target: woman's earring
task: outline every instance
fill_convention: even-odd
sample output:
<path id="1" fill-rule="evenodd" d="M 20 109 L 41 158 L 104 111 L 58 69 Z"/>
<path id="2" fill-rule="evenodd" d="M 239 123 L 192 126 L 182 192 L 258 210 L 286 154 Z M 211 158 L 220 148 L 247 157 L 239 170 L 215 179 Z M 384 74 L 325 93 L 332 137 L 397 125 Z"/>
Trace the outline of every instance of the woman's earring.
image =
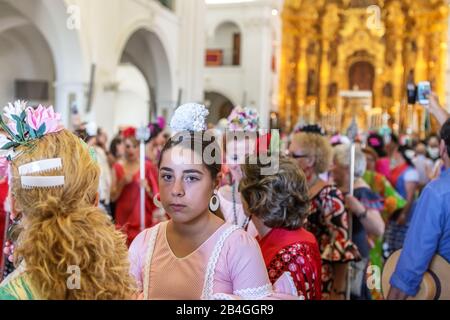
<path id="1" fill-rule="evenodd" d="M 153 197 L 153 201 L 156 207 L 161 208 L 159 209 L 163 208 L 163 207 L 160 201 L 160 194 L 158 193 Z"/>
<path id="2" fill-rule="evenodd" d="M 211 212 L 215 212 L 219 209 L 220 205 L 220 201 L 218 195 L 217 196 L 218 192 L 216 189 L 214 192 L 214 195 L 211 197 L 209 205 L 209 208 Z"/>

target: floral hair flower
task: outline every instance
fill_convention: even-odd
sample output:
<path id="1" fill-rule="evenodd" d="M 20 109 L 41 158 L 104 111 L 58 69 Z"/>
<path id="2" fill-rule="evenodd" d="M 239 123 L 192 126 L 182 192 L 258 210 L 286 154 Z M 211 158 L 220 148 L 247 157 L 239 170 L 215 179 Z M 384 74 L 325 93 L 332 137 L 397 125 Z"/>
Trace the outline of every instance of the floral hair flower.
<path id="1" fill-rule="evenodd" d="M 257 111 L 251 108 L 244 108 L 237 106 L 239 107 L 235 107 L 228 118 L 228 124 L 229 130 L 234 131 L 256 131 L 258 126 L 259 121 L 259 117 Z"/>
<path id="2" fill-rule="evenodd" d="M 20 117 L 22 113 L 27 107 L 26 103 L 27 102 L 18 100 L 19 101 L 17 101 L 13 103 L 8 103 L 8 105 L 4 107 L 4 116 L 11 121 L 11 122 L 15 120 L 13 116 Z"/>
<path id="3" fill-rule="evenodd" d="M 26 102 L 18 100 L 19 101 L 17 101 L 13 103 L 8 103 L 8 105 L 4 107 L 4 115 L 8 122 L 7 126 L 11 131 L 13 133 L 16 135 L 18 134 L 15 123 L 16 125 L 15 119 L 20 118 L 22 114 L 26 108 Z"/>
<path id="4" fill-rule="evenodd" d="M 26 114 L 27 116 L 26 121 L 31 129 L 32 129 L 37 133 L 44 135 L 49 133 L 53 133 L 62 130 L 62 126 L 60 125 L 61 115 L 53 111 L 53 106 L 46 108 L 40 105 L 35 109 L 29 106 L 26 110 Z"/>
<path id="5" fill-rule="evenodd" d="M 380 147 L 381 145 L 381 144 L 380 140 L 374 137 L 370 137 L 368 143 L 369 141 L 369 145 L 371 145 L 373 147 Z"/>
<path id="6" fill-rule="evenodd" d="M 0 156 L 11 161 L 15 155 L 14 150 L 20 146 L 31 146 L 33 141 L 42 137 L 47 134 L 57 132 L 64 129 L 60 122 L 62 116 L 58 113 L 54 112 L 53 107 L 46 107 L 39 105 L 36 109 L 27 106 L 27 102 L 17 101 L 7 105 L 4 109 L 4 118 L 0 115 L 0 126 L 6 133 L 6 135 L 0 135 Z"/>
<path id="7" fill-rule="evenodd" d="M 161 129 L 162 130 L 164 130 L 166 125 L 166 121 L 164 117 L 160 116 L 156 118 L 158 119 L 157 120 L 156 122 Z"/>
<path id="8" fill-rule="evenodd" d="M 122 133 L 122 136 L 125 138 L 135 137 L 136 135 L 136 128 L 132 127 L 127 127 L 129 128 L 124 129 Z"/>
<path id="9" fill-rule="evenodd" d="M 182 105 L 176 109 L 175 113 L 171 120 L 170 125 L 171 129 L 178 132 L 185 131 L 192 131 L 196 132 L 205 130 L 207 129 L 206 122 L 206 118 L 209 114 L 209 112 L 204 105 L 193 103 L 190 103 Z"/>

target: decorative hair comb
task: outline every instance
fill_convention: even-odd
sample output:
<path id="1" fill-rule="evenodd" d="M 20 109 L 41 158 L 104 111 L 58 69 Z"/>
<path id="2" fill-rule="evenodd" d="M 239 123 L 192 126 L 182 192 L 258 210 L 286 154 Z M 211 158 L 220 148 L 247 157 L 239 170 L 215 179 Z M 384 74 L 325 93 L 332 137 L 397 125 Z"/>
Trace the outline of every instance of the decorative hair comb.
<path id="1" fill-rule="evenodd" d="M 54 170 L 62 169 L 62 158 L 55 158 L 53 159 L 46 159 L 38 161 L 31 162 L 21 166 L 18 169 L 21 180 L 22 188 L 28 189 L 37 188 L 47 188 L 64 186 L 64 176 L 28 176 L 31 174 L 39 174 L 47 172 Z"/>
<path id="2" fill-rule="evenodd" d="M 42 173 L 44 173 L 53 170 L 62 169 L 62 162 L 61 158 L 55 158 L 53 159 L 49 159 L 32 162 L 21 166 L 17 169 L 19 170 L 19 175 L 23 176 L 31 174 Z"/>
<path id="3" fill-rule="evenodd" d="M 23 189 L 46 188 L 53 188 L 60 187 L 64 186 L 65 181 L 65 177 L 63 176 L 21 176 L 21 185 Z"/>

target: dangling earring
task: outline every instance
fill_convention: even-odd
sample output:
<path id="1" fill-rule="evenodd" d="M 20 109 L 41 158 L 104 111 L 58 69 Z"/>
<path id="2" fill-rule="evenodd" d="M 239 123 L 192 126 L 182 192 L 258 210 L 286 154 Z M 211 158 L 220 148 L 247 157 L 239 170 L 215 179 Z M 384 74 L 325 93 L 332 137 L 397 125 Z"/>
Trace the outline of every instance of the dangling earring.
<path id="1" fill-rule="evenodd" d="M 160 194 L 158 193 L 153 197 L 153 201 L 156 207 L 161 208 L 159 209 L 163 208 L 163 207 L 160 201 Z"/>
<path id="2" fill-rule="evenodd" d="M 219 209 L 220 205 L 220 201 L 218 195 L 217 196 L 218 192 L 217 190 L 214 190 L 214 195 L 211 197 L 209 205 L 209 208 L 211 212 L 215 212 Z"/>

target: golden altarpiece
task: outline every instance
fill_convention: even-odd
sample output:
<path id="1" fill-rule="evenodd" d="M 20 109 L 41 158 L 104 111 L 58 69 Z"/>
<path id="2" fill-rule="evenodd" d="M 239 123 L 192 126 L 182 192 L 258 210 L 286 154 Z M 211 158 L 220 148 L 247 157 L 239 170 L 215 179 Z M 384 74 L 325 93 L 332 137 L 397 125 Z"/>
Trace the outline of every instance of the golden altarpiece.
<path id="1" fill-rule="evenodd" d="M 448 6 L 445 0 L 286 0 L 282 14 L 283 30 L 279 100 L 279 112 L 286 129 L 291 129 L 298 120 L 321 123 L 328 130 L 343 131 L 355 114 L 360 127 L 365 130 L 389 124 L 395 131 L 410 129 L 420 132 L 425 112 L 421 106 L 407 106 L 406 87 L 408 82 L 430 81 L 433 89 L 439 95 L 441 102 L 445 103 L 445 77 L 447 56 Z"/>

